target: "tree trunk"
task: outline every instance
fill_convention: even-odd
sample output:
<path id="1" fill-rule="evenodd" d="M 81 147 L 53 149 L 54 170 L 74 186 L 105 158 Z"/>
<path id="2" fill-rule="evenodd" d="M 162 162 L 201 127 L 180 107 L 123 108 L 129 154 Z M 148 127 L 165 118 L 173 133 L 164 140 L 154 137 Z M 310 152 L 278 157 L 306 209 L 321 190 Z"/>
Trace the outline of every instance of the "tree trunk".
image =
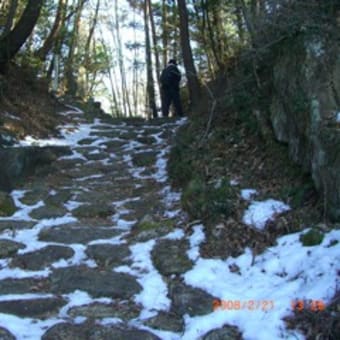
<path id="1" fill-rule="evenodd" d="M 158 45 L 157 40 L 155 23 L 153 15 L 152 8 L 151 0 L 148 0 L 148 8 L 150 20 L 152 37 L 154 50 L 155 64 L 156 67 L 157 81 L 159 89 L 160 91 L 160 83 L 159 76 L 161 72 L 159 54 L 158 49 Z"/>
<path id="2" fill-rule="evenodd" d="M 66 12 L 67 0 L 59 0 L 59 2 L 55 20 L 52 28 L 50 33 L 46 39 L 42 47 L 36 52 L 36 56 L 42 61 L 46 60 L 47 55 L 53 47 L 60 32 L 63 26 L 66 16 Z"/>
<path id="3" fill-rule="evenodd" d="M 234 3 L 235 9 L 236 19 L 238 31 L 238 33 L 241 44 L 244 44 L 245 40 L 245 35 L 244 31 L 242 13 L 242 9 L 240 5 L 238 0 L 235 0 L 235 5 Z"/>
<path id="4" fill-rule="evenodd" d="M 251 44 L 254 48 L 255 46 L 255 32 L 253 20 L 250 15 L 246 4 L 244 0 L 238 0 L 240 5 L 240 9 L 242 10 L 243 18 L 244 16 L 245 23 L 251 39 Z"/>
<path id="5" fill-rule="evenodd" d="M 150 39 L 149 24 L 149 15 L 150 17 L 149 8 L 150 8 L 149 3 L 150 0 L 145 0 L 144 7 L 145 34 L 146 54 L 147 77 L 147 106 L 148 110 L 152 115 L 153 118 L 157 118 L 157 110 L 155 100 L 155 92 L 154 87 L 153 70 L 152 66 L 151 47 Z"/>
<path id="6" fill-rule="evenodd" d="M 162 38 L 163 52 L 162 59 L 163 67 L 165 67 L 166 66 L 168 61 L 167 57 L 168 53 L 168 35 L 169 37 L 168 28 L 168 21 L 167 4 L 166 0 L 162 0 Z"/>
<path id="7" fill-rule="evenodd" d="M 76 8 L 76 12 L 73 24 L 73 30 L 69 47 L 69 51 L 66 63 L 65 70 L 66 85 L 67 87 L 67 93 L 72 96 L 76 94 L 77 90 L 77 83 L 75 74 L 75 68 L 74 61 L 76 46 L 77 41 L 82 11 L 86 0 L 78 0 L 77 6 Z"/>
<path id="8" fill-rule="evenodd" d="M 32 32 L 35 25 L 39 16 L 42 5 L 44 1 L 42 0 L 29 0 L 22 15 L 20 19 L 14 28 L 8 34 L 1 38 L 0 43 L 0 71 L 4 72 L 6 64 L 14 57 L 26 41 Z"/>
<path id="9" fill-rule="evenodd" d="M 204 12 L 205 18 L 207 25 L 210 43 L 210 44 L 215 61 L 219 69 L 223 68 L 222 67 L 221 56 L 221 54 L 215 40 L 214 33 L 217 29 L 216 25 L 212 25 L 210 18 L 209 12 L 209 6 L 208 1 L 204 1 Z"/>
<path id="10" fill-rule="evenodd" d="M 170 27 L 172 34 L 170 37 L 172 37 L 171 46 L 172 47 L 170 55 L 170 59 L 174 58 L 178 55 L 178 51 L 179 47 L 178 46 L 178 42 L 180 38 L 178 15 L 178 7 L 175 0 L 174 2 L 173 0 L 172 12 L 172 16 L 170 21 L 169 22 Z"/>
<path id="11" fill-rule="evenodd" d="M 90 88 L 89 81 L 90 83 L 89 76 L 89 67 L 91 60 L 91 54 L 90 50 L 91 42 L 93 38 L 95 29 L 97 24 L 100 5 L 100 0 L 97 0 L 97 2 L 94 15 L 92 21 L 91 25 L 87 39 L 85 46 L 85 56 L 84 61 L 85 71 L 85 96 L 87 97 L 91 96 Z"/>
<path id="12" fill-rule="evenodd" d="M 183 58 L 186 74 L 188 81 L 189 96 L 191 104 L 194 105 L 196 104 L 200 95 L 200 85 L 198 79 L 196 69 L 193 60 L 192 50 L 191 50 L 189 33 L 188 24 L 188 14 L 186 6 L 186 0 L 177 0 L 179 9 L 180 29 L 180 35 Z"/>
<path id="13" fill-rule="evenodd" d="M 123 54 L 123 47 L 121 39 L 120 26 L 118 8 L 118 0 L 115 0 L 114 8 L 115 14 L 115 27 L 116 33 L 115 38 L 116 48 L 119 50 L 117 51 L 118 57 L 119 68 L 121 79 L 121 83 L 122 95 L 124 112 L 125 116 L 132 116 L 132 114 L 129 95 L 127 87 L 127 83 L 126 76 L 125 66 Z"/>
<path id="14" fill-rule="evenodd" d="M 206 56 L 207 60 L 206 59 L 207 67 L 209 72 L 210 78 L 214 78 L 215 76 L 215 68 L 213 64 L 212 59 L 214 58 L 211 54 L 211 49 L 209 49 L 209 45 L 207 41 L 206 32 L 207 31 L 206 24 L 206 17 L 204 7 L 203 0 L 200 0 L 200 4 L 196 3 L 196 1 L 193 1 L 193 4 L 195 12 L 197 23 L 198 29 L 199 27 L 200 37 L 200 41 L 199 41 L 201 49 L 203 50 Z"/>

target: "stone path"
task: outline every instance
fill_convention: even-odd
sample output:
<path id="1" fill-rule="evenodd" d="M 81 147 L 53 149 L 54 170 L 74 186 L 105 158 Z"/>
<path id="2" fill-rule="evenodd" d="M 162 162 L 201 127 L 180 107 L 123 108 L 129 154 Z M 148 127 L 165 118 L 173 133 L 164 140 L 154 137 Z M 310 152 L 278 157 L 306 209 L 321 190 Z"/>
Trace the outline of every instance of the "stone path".
<path id="1" fill-rule="evenodd" d="M 64 129 L 66 140 L 70 145 L 72 153 L 61 157 L 54 163 L 47 176 L 31 177 L 24 186 L 12 192 L 17 210 L 13 216 L 0 219 L 0 339 L 159 339 L 180 339 L 185 330 L 185 315 L 195 316 L 211 313 L 213 297 L 203 291 L 185 285 L 180 278 L 181 274 L 192 268 L 193 264 L 187 253 L 190 245 L 184 232 L 185 216 L 180 210 L 179 195 L 171 190 L 166 175 L 166 158 L 171 137 L 181 122 L 158 120 L 147 123 L 141 120 L 122 120 L 110 121 L 97 118 L 88 121 L 80 111 L 74 110 L 67 113 L 71 121 Z M 203 339 L 239 339 L 239 332 L 229 327 L 210 332 Z"/>

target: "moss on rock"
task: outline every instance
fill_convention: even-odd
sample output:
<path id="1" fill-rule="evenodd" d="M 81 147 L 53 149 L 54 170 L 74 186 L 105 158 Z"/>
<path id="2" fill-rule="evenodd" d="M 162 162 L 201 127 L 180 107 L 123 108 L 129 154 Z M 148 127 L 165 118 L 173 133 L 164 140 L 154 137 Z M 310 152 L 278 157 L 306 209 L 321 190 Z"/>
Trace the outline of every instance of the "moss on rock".
<path id="1" fill-rule="evenodd" d="M 15 213 L 16 209 L 16 207 L 13 200 L 7 193 L 3 192 L 0 191 L 0 216 L 11 216 Z"/>
<path id="2" fill-rule="evenodd" d="M 227 217 L 231 214 L 232 208 L 232 199 L 235 198 L 235 193 L 228 181 L 224 178 L 217 184 L 207 184 L 201 177 L 196 177 L 190 181 L 183 191 L 182 200 L 183 207 L 188 211 L 191 216 L 195 218 L 202 219 L 209 218 L 213 220 L 221 216 Z"/>
<path id="3" fill-rule="evenodd" d="M 304 247 L 305 246 L 313 246 L 321 244 L 323 240 L 324 236 L 324 235 L 322 232 L 315 228 L 313 228 L 306 233 L 300 236 L 300 240 Z"/>

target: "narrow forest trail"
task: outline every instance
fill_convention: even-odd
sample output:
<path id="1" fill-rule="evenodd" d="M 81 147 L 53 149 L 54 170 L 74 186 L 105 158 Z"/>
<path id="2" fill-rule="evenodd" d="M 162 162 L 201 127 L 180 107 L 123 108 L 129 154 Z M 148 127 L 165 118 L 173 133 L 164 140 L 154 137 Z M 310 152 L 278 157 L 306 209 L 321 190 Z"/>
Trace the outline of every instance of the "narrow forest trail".
<path id="1" fill-rule="evenodd" d="M 69 145 L 72 151 L 71 155 L 60 157 L 53 165 L 53 171 L 43 178 L 33 177 L 21 188 L 12 192 L 18 210 L 12 217 L 0 219 L 0 339 L 7 339 L 183 339 L 241 339 L 244 332 L 245 338 L 258 338 L 253 329 L 263 322 L 271 329 L 270 334 L 291 334 L 283 329 L 282 314 L 290 309 L 288 287 L 285 305 L 279 306 L 277 314 L 269 303 L 282 294 L 280 289 L 272 289 L 271 275 L 275 278 L 276 287 L 300 278 L 287 270 L 288 274 L 280 277 L 276 274 L 280 269 L 279 262 L 284 262 L 299 241 L 299 235 L 289 237 L 270 253 L 277 253 L 277 264 L 270 264 L 267 254 L 259 258 L 257 266 L 251 266 L 251 255 L 248 251 L 237 259 L 231 258 L 229 262 L 199 258 L 199 246 L 204 240 L 204 228 L 201 224 L 187 226 L 187 217 L 180 207 L 180 194 L 171 190 L 167 176 L 166 167 L 171 138 L 184 120 L 158 120 L 147 122 L 140 120 L 117 120 L 114 124 L 96 118 L 89 122 L 79 110 L 73 109 L 66 113 L 70 118 L 70 123 L 60 129 L 64 138 L 46 141 L 46 144 Z M 261 308 L 254 312 L 235 310 L 213 312 L 214 291 L 221 298 L 230 294 L 234 301 L 245 301 L 262 290 L 263 295 L 257 295 L 257 302 L 268 302 L 268 308 Z M 302 281 L 314 277 L 313 264 L 323 254 L 316 249 L 311 251 L 307 263 L 311 268 Z M 336 252 L 329 248 L 323 272 L 334 273 Z M 325 248 L 340 232 L 327 235 L 321 247 Z M 229 324 L 243 324 L 241 332 L 235 327 L 222 325 Z M 268 289 L 274 290 L 268 297 Z M 198 271 L 192 271 L 196 264 Z M 324 280 L 332 281 L 325 275 Z"/>

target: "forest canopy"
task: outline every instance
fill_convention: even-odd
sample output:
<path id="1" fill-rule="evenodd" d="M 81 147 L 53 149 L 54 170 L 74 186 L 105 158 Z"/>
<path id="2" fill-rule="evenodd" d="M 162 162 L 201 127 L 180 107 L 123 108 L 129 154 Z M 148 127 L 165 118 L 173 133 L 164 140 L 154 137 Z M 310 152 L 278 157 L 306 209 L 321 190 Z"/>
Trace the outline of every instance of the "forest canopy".
<path id="1" fill-rule="evenodd" d="M 269 48 L 306 29 L 318 29 L 319 25 L 331 25 L 330 19 L 335 20 L 339 5 L 337 1 L 295 0 L 160 0 L 0 0 L 0 71 L 5 72 L 9 62 L 32 66 L 36 76 L 48 79 L 50 90 L 59 95 L 77 96 L 86 100 L 99 97 L 108 112 L 115 116 L 156 115 L 159 105 L 159 74 L 170 58 L 176 58 L 186 76 L 184 95 L 192 105 L 198 99 L 200 90 L 208 82 L 227 72 L 228 68 L 235 65 L 236 57 L 246 50 L 251 51 L 254 65 Z"/>

